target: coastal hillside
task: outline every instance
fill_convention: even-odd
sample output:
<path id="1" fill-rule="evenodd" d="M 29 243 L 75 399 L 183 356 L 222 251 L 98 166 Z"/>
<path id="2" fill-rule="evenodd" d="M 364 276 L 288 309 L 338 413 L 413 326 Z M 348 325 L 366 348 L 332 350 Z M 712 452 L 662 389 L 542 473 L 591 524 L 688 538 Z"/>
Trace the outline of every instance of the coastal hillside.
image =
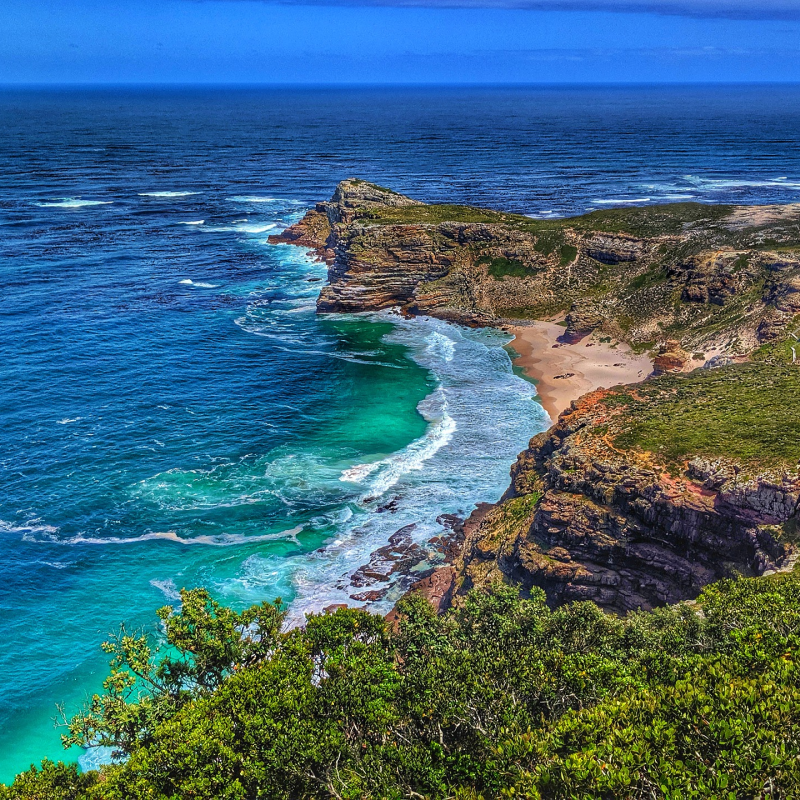
<path id="1" fill-rule="evenodd" d="M 419 581 L 416 587 L 443 609 L 472 589 L 503 579 L 525 592 L 542 587 L 552 605 L 584 598 L 619 613 L 695 598 L 704 585 L 724 577 L 754 576 L 792 570 L 796 559 L 798 509 L 800 505 L 800 371 L 795 363 L 800 315 L 800 205 L 747 207 L 682 204 L 601 211 L 570 219 L 544 220 L 462 206 L 425 204 L 357 179 L 341 182 L 334 195 L 272 241 L 306 246 L 329 264 L 329 281 L 319 295 L 318 312 L 365 311 L 397 307 L 405 314 L 426 314 L 472 325 L 524 325 L 538 319 L 559 322 L 561 334 L 552 347 L 569 347 L 585 339 L 588 347 L 633 348 L 653 358 L 653 374 L 642 383 L 597 389 L 574 399 L 550 431 L 536 436 L 511 470 L 511 485 L 499 504 L 480 506 L 460 529 L 459 547 L 451 547 L 446 562 Z"/>
<path id="2" fill-rule="evenodd" d="M 456 205 L 427 205 L 357 179 L 340 182 L 331 200 L 317 205 L 298 223 L 270 240 L 289 242 L 312 249 L 329 264 L 329 280 L 318 300 L 319 311 L 361 311 L 397 307 L 405 311 L 474 324 L 553 318 L 563 318 L 566 339 L 575 340 L 597 331 L 643 350 L 660 346 L 672 356 L 665 360 L 668 369 L 717 356 L 736 357 L 788 337 L 800 308 L 800 205 L 743 207 L 692 203 L 604 210 L 573 218 L 548 220 Z"/>

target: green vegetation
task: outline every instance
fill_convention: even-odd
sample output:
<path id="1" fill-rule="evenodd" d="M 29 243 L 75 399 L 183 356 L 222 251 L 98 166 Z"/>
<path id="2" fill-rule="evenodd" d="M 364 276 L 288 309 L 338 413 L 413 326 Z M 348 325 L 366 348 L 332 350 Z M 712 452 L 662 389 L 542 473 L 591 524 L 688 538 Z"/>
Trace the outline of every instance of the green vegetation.
<path id="1" fill-rule="evenodd" d="M 796 469 L 800 458 L 800 371 L 795 367 L 761 363 L 747 363 L 711 370 L 700 370 L 684 376 L 666 375 L 638 386 L 635 393 L 621 392 L 611 400 L 626 404 L 625 427 L 616 437 L 615 446 L 622 448 L 636 447 L 658 454 L 669 464 L 677 465 L 694 456 L 730 458 L 746 468 L 781 468 Z"/>
<path id="2" fill-rule="evenodd" d="M 576 247 L 572 245 L 562 245 L 560 249 L 560 262 L 561 266 L 566 266 L 575 260 L 578 254 L 578 251 Z"/>
<path id="3" fill-rule="evenodd" d="M 439 224 L 445 222 L 468 223 L 502 223 L 537 235 L 536 249 L 546 255 L 556 251 L 563 242 L 563 231 L 569 227 L 578 230 L 629 234 L 643 237 L 680 234 L 689 226 L 713 224 L 733 212 L 732 206 L 691 203 L 678 203 L 662 205 L 638 206 L 600 210 L 576 217 L 544 220 L 534 219 L 522 215 L 451 204 L 430 204 L 380 208 L 371 212 L 371 218 L 378 223 L 391 224 Z"/>
<path id="4" fill-rule="evenodd" d="M 569 221 L 574 228 L 585 230 L 593 230 L 614 233 L 626 233 L 636 236 L 646 237 L 681 234 L 688 226 L 713 224 L 731 213 L 735 207 L 724 205 L 709 205 L 691 202 L 659 205 L 635 206 L 599 210 Z"/>
<path id="5" fill-rule="evenodd" d="M 527 269 L 523 263 L 515 259 L 510 259 L 503 257 L 492 258 L 488 256 L 483 256 L 478 260 L 477 264 L 484 264 L 488 266 L 488 274 L 495 278 L 499 279 L 505 276 L 520 277 L 525 277 L 530 275 L 531 271 Z"/>
<path id="6" fill-rule="evenodd" d="M 104 690 L 72 724 L 65 742 L 112 744 L 124 760 L 82 777 L 71 767 L 49 763 L 20 775 L 11 788 L 0 789 L 2 800 L 60 800 L 306 798 L 552 798 L 747 797 L 788 796 L 800 786 L 800 578 L 790 575 L 722 582 L 706 589 L 697 602 L 616 618 L 585 602 L 550 610 L 537 589 L 525 600 L 513 588 L 497 585 L 489 592 L 472 591 L 462 607 L 439 617 L 421 596 L 404 598 L 396 628 L 363 611 L 348 609 L 309 618 L 306 628 L 282 633 L 279 605 L 262 604 L 239 615 L 214 603 L 203 590 L 182 591 L 182 609 L 160 611 L 168 645 L 156 653 L 151 638 L 123 633 L 106 644 L 113 666 Z"/>
<path id="7" fill-rule="evenodd" d="M 431 204 L 429 205 L 413 205 L 398 207 L 382 207 L 378 209 L 370 209 L 369 218 L 378 224 L 439 224 L 447 222 L 464 223 L 507 223 L 512 220 L 518 218 L 523 220 L 527 218 L 509 214 L 466 206 L 447 204 Z"/>

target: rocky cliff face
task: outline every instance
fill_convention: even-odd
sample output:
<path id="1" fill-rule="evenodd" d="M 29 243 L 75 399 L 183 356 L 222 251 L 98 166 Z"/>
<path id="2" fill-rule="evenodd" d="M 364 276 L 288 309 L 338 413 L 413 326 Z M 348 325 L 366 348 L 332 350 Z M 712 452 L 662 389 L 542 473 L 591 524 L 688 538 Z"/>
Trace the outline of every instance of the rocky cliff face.
<path id="1" fill-rule="evenodd" d="M 800 206 L 753 208 L 688 204 L 602 211 L 566 220 L 541 220 L 464 206 L 427 205 L 361 180 L 342 181 L 330 201 L 318 204 L 301 222 L 271 240 L 303 245 L 314 251 L 329 264 L 329 280 L 319 296 L 320 312 L 377 310 L 390 307 L 475 324 L 512 319 L 564 316 L 567 326 L 565 336 L 572 342 L 596 330 L 638 346 L 655 347 L 668 338 L 690 353 L 744 355 L 761 344 L 785 336 L 800 308 Z"/>
<path id="2" fill-rule="evenodd" d="M 783 429 L 790 438 L 798 434 L 785 413 L 775 417 L 769 403 L 759 411 L 759 398 L 778 391 L 791 404 L 800 400 L 800 371 L 746 363 L 692 376 L 665 376 L 642 385 L 598 391 L 576 401 L 551 430 L 534 438 L 512 469 L 512 484 L 503 500 L 473 526 L 462 555 L 459 592 L 501 577 L 526 587 L 542 586 L 553 603 L 589 598 L 606 608 L 621 612 L 695 597 L 707 582 L 739 574 L 750 575 L 791 568 L 794 564 L 800 491 L 800 438 L 779 454 L 768 453 L 768 442 Z M 706 419 L 706 430 L 681 431 L 681 425 L 693 425 Z"/>
<path id="3" fill-rule="evenodd" d="M 342 182 L 330 202 L 318 204 L 301 222 L 271 240 L 306 246 L 329 263 L 329 281 L 320 294 L 317 310 L 355 312 L 393 307 L 472 324 L 491 324 L 500 320 L 563 316 L 566 339 L 574 341 L 596 331 L 654 350 L 657 377 L 639 385 L 592 393 L 575 402 L 551 430 L 534 438 L 513 467 L 511 487 L 498 505 L 480 507 L 464 525 L 460 555 L 419 585 L 441 606 L 454 602 L 470 588 L 497 579 L 544 588 L 552 603 L 585 598 L 619 612 L 695 597 L 706 583 L 725 576 L 791 569 L 795 561 L 800 501 L 800 369 L 792 365 L 800 311 L 800 206 L 754 208 L 712 207 L 692 204 L 606 211 L 568 220 L 544 221 L 462 206 L 428 206 L 363 181 Z M 682 374 L 707 360 L 708 369 Z"/>

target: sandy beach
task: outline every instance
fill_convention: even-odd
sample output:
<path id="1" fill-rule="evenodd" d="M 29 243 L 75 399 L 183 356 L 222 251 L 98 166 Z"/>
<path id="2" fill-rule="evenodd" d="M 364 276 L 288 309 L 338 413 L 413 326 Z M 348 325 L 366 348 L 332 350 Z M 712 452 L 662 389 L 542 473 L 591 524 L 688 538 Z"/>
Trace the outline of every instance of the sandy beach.
<path id="1" fill-rule="evenodd" d="M 522 368 L 528 376 L 537 381 L 538 393 L 543 406 L 554 422 L 576 397 L 601 387 L 609 388 L 616 385 L 637 382 L 648 376 L 652 370 L 652 363 L 648 355 L 636 355 L 624 343 L 602 342 L 590 335 L 578 343 L 570 344 L 562 343 L 557 340 L 564 332 L 564 328 L 553 322 L 540 321 L 524 326 L 510 326 L 506 329 L 516 337 L 509 345 L 520 356 L 514 359 L 514 365 Z"/>

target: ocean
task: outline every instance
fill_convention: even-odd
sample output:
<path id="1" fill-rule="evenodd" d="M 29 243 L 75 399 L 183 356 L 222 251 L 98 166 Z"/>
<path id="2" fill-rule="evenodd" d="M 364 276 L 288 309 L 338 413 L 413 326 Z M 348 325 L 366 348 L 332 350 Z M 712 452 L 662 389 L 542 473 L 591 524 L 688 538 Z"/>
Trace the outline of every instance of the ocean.
<path id="1" fill-rule="evenodd" d="M 388 314 L 316 317 L 313 305 L 326 269 L 298 248 L 266 242 L 349 176 L 370 180 L 424 200 L 469 203 L 547 218 L 612 206 L 682 201 L 757 203 L 800 201 L 800 87 L 753 87 L 465 88 L 199 88 L 5 89 L 0 97 L 0 782 L 43 757 L 63 757 L 54 723 L 57 702 L 73 712 L 107 673 L 101 640 L 120 625 L 156 631 L 154 609 L 175 601 L 181 587 L 206 586 L 218 600 L 238 607 L 282 597 L 296 623 L 306 612 L 348 599 L 347 577 L 401 527 L 421 544 L 442 531 L 439 514 L 468 514 L 477 502 L 496 500 L 507 486 L 509 466 L 531 436 L 549 426 L 532 384 L 514 372 L 504 333 Z M 391 591 L 374 609 L 386 611 L 397 597 Z"/>

